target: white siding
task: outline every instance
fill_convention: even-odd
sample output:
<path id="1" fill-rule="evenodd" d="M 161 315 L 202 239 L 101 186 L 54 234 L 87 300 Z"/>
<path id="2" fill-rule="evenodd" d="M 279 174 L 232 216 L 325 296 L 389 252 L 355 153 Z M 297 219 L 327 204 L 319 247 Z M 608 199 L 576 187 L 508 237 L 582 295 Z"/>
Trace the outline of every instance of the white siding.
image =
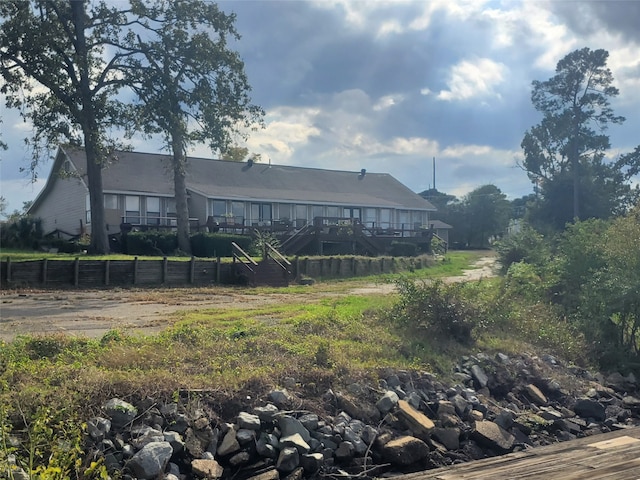
<path id="1" fill-rule="evenodd" d="M 81 180 L 77 178 L 54 178 L 54 183 L 46 198 L 36 210 L 31 212 L 32 216 L 41 218 L 43 222 L 43 229 L 45 233 L 49 233 L 57 229 L 71 234 L 76 235 L 81 233 L 80 228 L 81 224 L 85 226 L 86 233 L 89 233 L 91 227 L 86 225 L 86 217 L 85 206 L 86 196 L 88 192 Z"/>

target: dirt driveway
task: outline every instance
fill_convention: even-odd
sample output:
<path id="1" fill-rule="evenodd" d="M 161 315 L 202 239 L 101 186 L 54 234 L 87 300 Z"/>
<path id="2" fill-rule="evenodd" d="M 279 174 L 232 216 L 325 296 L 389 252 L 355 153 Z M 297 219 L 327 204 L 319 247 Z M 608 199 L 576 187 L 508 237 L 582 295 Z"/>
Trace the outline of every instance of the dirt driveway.
<path id="1" fill-rule="evenodd" d="M 292 293 L 285 288 L 273 293 L 257 293 L 249 289 L 225 287 L 149 289 L 69 290 L 25 290 L 0 292 L 0 340 L 11 341 L 18 334 L 45 334 L 60 333 L 97 338 L 113 328 L 132 333 L 152 333 L 162 330 L 179 318 L 181 312 L 205 309 L 225 308 L 248 309 L 276 303 L 298 302 L 303 296 L 305 303 L 329 296 L 340 296 L 348 294 L 388 294 L 394 291 L 394 285 L 387 283 L 363 284 L 357 280 L 352 283 L 342 282 L 333 288 L 318 285 L 309 287 L 310 291 L 300 294 Z M 473 269 L 465 271 L 463 276 L 449 277 L 445 281 L 467 281 L 493 276 L 495 256 L 486 256 L 476 262 Z"/>

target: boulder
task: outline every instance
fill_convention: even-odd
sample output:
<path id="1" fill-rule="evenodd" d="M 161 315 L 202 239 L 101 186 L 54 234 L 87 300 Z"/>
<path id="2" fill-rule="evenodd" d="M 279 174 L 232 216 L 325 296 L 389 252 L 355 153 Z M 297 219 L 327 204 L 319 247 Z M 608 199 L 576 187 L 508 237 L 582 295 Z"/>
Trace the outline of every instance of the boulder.
<path id="1" fill-rule="evenodd" d="M 386 443 L 382 448 L 382 457 L 391 464 L 401 466 L 407 466 L 424 459 L 429 455 L 429 448 L 427 444 L 420 439 L 410 436 L 402 436 Z"/>
<path id="2" fill-rule="evenodd" d="M 490 421 L 483 421 L 481 422 L 477 422 L 471 436 L 478 444 L 501 453 L 512 451 L 515 441 L 515 437 L 495 423 Z"/>
<path id="3" fill-rule="evenodd" d="M 167 442 L 151 442 L 146 445 L 131 458 L 127 464 L 127 468 L 140 480 L 147 480 L 154 479 L 163 473 L 173 453 L 171 445 Z"/>
<path id="4" fill-rule="evenodd" d="M 194 459 L 191 463 L 191 467 L 193 472 L 197 477 L 202 478 L 209 480 L 213 480 L 221 478 L 223 475 L 224 470 L 222 466 L 215 460 L 205 459 Z"/>

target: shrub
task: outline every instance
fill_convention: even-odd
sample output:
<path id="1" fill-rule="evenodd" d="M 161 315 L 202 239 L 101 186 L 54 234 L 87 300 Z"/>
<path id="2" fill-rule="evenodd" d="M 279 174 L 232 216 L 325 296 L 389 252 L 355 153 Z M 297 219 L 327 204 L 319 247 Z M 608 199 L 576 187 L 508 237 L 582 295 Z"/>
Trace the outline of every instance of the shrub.
<path id="1" fill-rule="evenodd" d="M 37 249 L 40 241 L 43 237 L 42 219 L 26 216 L 4 223 L 0 224 L 0 243 L 5 248 L 18 248 Z"/>
<path id="2" fill-rule="evenodd" d="M 130 255 L 145 255 L 156 256 L 169 255 L 173 253 L 178 247 L 177 235 L 173 232 L 151 231 L 145 231 L 143 232 L 129 232 L 123 237 L 125 252 Z"/>
<path id="3" fill-rule="evenodd" d="M 524 225 L 520 231 L 516 233 L 510 234 L 495 244 L 495 248 L 498 255 L 498 259 L 503 273 L 507 272 L 512 264 L 520 262 L 525 262 L 539 268 L 543 268 L 550 258 L 550 251 L 549 246 L 542 235 L 529 226 Z"/>
<path id="4" fill-rule="evenodd" d="M 238 235 L 214 233 L 199 233 L 191 236 L 191 241 L 192 255 L 200 257 L 228 257 L 232 256 L 232 247 L 231 243 L 234 242 L 240 246 L 245 251 L 249 251 L 251 244 L 251 238 L 246 236 Z"/>
<path id="5" fill-rule="evenodd" d="M 464 284 L 460 283 L 447 285 L 440 281 L 418 283 L 403 279 L 397 282 L 401 301 L 395 306 L 395 317 L 404 325 L 426 335 L 444 339 L 452 339 L 463 344 L 471 344 L 473 340 L 473 330 L 481 325 L 480 313 L 463 295 Z"/>
<path id="6" fill-rule="evenodd" d="M 414 243 L 402 242 L 393 241 L 390 246 L 390 255 L 395 257 L 396 256 L 400 256 L 409 257 L 417 255 L 417 247 Z"/>

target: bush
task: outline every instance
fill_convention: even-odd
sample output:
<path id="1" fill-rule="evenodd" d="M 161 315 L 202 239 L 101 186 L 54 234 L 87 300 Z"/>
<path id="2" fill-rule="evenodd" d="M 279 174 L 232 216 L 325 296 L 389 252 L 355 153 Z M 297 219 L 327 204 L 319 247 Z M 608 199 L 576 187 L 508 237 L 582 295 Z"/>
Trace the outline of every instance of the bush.
<path id="1" fill-rule="evenodd" d="M 397 282 L 400 297 L 400 301 L 395 308 L 395 317 L 404 325 L 430 337 L 445 339 L 452 339 L 462 344 L 473 344 L 473 333 L 474 329 L 481 326 L 480 313 L 463 295 L 464 284 L 460 283 L 447 285 L 440 281 L 419 283 L 403 279 Z"/>
<path id="2" fill-rule="evenodd" d="M 37 249 L 40 241 L 43 237 L 42 219 L 26 216 L 1 224 L 0 227 L 0 243 L 4 248 L 31 249 Z"/>
<path id="3" fill-rule="evenodd" d="M 178 247 L 177 235 L 171 232 L 151 231 L 143 232 L 130 232 L 123 236 L 124 246 L 124 251 L 130 255 L 139 255 L 160 256 L 173 254 Z"/>
<path id="4" fill-rule="evenodd" d="M 512 264 L 520 262 L 524 262 L 533 265 L 539 269 L 544 267 L 550 259 L 550 251 L 549 246 L 542 235 L 529 226 L 524 225 L 520 231 L 516 233 L 510 234 L 500 241 L 496 243 L 495 248 L 498 255 L 498 259 L 503 273 L 507 272 Z"/>
<path id="5" fill-rule="evenodd" d="M 392 256 L 409 257 L 416 256 L 418 252 L 417 251 L 417 246 L 413 243 L 393 241 L 390 246 L 389 254 Z"/>
<path id="6" fill-rule="evenodd" d="M 251 246 L 251 238 L 246 236 L 238 235 L 214 233 L 199 233 L 191 236 L 191 241 L 192 255 L 200 257 L 228 257 L 232 256 L 232 247 L 231 243 L 234 242 L 240 246 L 244 251 L 248 252 Z"/>

